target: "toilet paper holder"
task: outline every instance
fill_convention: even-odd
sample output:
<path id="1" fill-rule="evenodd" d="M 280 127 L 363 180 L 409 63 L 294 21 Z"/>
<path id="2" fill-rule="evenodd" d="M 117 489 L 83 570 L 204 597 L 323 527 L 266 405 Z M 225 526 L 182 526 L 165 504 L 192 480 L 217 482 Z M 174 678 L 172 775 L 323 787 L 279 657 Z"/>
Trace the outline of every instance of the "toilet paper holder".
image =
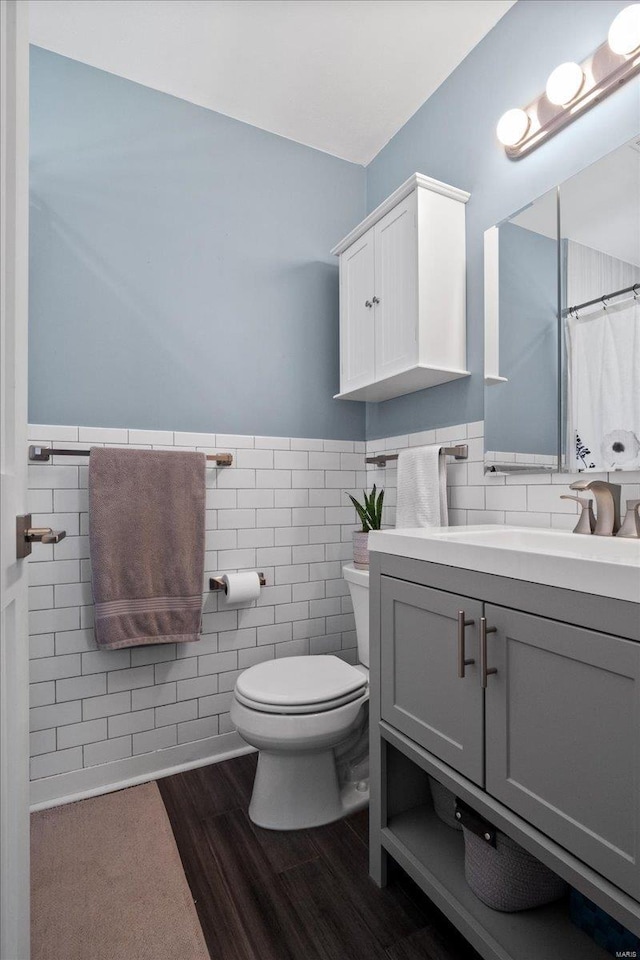
<path id="1" fill-rule="evenodd" d="M 215 591 L 221 590 L 227 593 L 227 588 L 222 576 L 218 577 L 211 577 L 209 581 L 209 586 L 210 590 Z M 258 573 L 260 586 L 266 586 L 266 579 L 263 572 Z"/>

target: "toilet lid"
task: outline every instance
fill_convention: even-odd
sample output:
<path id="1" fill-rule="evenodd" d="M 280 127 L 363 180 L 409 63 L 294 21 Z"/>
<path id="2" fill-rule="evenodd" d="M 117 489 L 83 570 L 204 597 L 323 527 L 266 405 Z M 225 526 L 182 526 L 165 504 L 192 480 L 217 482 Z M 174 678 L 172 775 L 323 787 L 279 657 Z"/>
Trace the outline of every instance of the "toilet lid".
<path id="1" fill-rule="evenodd" d="M 314 709 L 323 709 L 323 705 L 337 701 L 344 703 L 358 695 L 366 687 L 366 677 L 359 671 L 335 656 L 329 655 L 288 657 L 255 665 L 242 673 L 236 682 L 236 692 L 240 699 L 280 707 L 306 707 L 309 712 Z"/>

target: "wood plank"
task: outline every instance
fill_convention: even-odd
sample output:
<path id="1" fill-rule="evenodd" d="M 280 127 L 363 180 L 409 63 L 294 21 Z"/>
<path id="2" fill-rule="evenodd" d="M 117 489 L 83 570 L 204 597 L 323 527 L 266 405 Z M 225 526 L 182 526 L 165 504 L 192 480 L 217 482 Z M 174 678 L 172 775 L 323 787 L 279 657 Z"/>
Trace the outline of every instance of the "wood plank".
<path id="1" fill-rule="evenodd" d="M 427 927 L 418 931 L 388 948 L 387 953 L 389 960 L 454 960 L 480 960 L 479 954 L 451 927 L 446 933 L 434 927 Z"/>
<path id="2" fill-rule="evenodd" d="M 250 822 L 250 827 L 263 852 L 267 858 L 274 872 L 279 873 L 292 868 L 311 859 L 316 859 L 319 855 L 318 850 L 313 841 L 313 830 L 278 831 L 264 829 Z"/>
<path id="3" fill-rule="evenodd" d="M 344 889 L 327 869 L 325 860 L 315 860 L 301 865 L 280 875 L 298 926 L 306 931 L 313 943 L 314 949 L 323 960 L 389 960 L 387 955 L 349 898 L 345 897 Z M 296 960 L 306 960 L 307 955 L 303 953 Z"/>
<path id="4" fill-rule="evenodd" d="M 379 889 L 368 876 L 368 850 L 343 819 L 342 820 L 311 831 L 315 845 L 321 854 L 329 877 L 333 876 L 344 895 L 353 905 L 371 933 L 382 947 L 386 947 L 414 932 L 428 922 L 428 917 L 419 915 L 419 911 L 414 909 L 410 912 L 404 909 L 402 890 Z"/>
<path id="5" fill-rule="evenodd" d="M 353 814 L 346 818 L 345 822 L 356 834 L 364 845 L 368 848 L 369 840 L 369 810 L 366 808 Z"/>
<path id="6" fill-rule="evenodd" d="M 218 921 L 213 928 L 209 927 L 207 942 L 215 945 L 211 956 L 227 960 L 234 960 L 238 957 L 265 960 L 317 960 L 322 956 L 316 949 L 312 939 L 294 914 L 280 881 L 255 837 L 246 814 L 240 809 L 203 821 L 201 825 L 207 846 L 208 858 L 207 869 L 209 877 L 216 890 Z M 243 951 L 237 950 L 240 943 Z"/>
<path id="7" fill-rule="evenodd" d="M 242 929 L 233 923 L 234 911 L 228 902 L 229 894 L 218 871 L 212 868 L 212 861 L 203 828 L 203 821 L 194 815 L 193 807 L 183 801 L 181 780 L 179 774 L 159 782 L 164 788 L 161 793 L 172 827 L 189 886 L 191 890 L 209 952 L 214 960 L 254 960 L 251 946 Z M 226 952 L 222 953 L 220 943 L 226 944 Z"/>
<path id="8" fill-rule="evenodd" d="M 239 807 L 247 808 L 250 800 L 258 755 L 254 753 L 223 762 L 192 769 L 158 780 L 158 786 L 165 803 L 170 795 L 178 798 L 183 809 L 188 807 L 196 819 L 201 819 L 222 814 Z"/>

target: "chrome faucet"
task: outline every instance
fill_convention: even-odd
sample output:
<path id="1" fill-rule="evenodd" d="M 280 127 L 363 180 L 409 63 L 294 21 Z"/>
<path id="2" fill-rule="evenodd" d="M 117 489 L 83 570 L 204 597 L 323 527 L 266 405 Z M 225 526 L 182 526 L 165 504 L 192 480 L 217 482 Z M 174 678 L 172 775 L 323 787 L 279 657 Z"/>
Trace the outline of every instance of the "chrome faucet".
<path id="1" fill-rule="evenodd" d="M 596 522 L 594 534 L 598 536 L 615 536 L 620 527 L 620 506 L 621 488 L 620 484 L 614 484 L 599 480 L 588 481 L 579 479 L 570 485 L 570 489 L 582 491 L 590 490 L 593 494 L 596 502 Z"/>

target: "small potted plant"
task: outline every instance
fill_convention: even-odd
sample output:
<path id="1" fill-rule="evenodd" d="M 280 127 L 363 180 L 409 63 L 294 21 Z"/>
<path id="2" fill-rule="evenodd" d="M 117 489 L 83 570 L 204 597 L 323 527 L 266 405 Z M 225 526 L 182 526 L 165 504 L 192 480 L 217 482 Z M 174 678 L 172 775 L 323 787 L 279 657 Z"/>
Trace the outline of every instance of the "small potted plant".
<path id="1" fill-rule="evenodd" d="M 353 532 L 353 547 L 354 565 L 358 568 L 367 568 L 369 564 L 368 535 L 370 530 L 379 530 L 381 525 L 384 490 L 377 491 L 375 483 L 369 496 L 363 489 L 364 503 L 360 503 L 354 496 L 348 494 L 356 510 L 362 525 L 362 530 Z"/>

